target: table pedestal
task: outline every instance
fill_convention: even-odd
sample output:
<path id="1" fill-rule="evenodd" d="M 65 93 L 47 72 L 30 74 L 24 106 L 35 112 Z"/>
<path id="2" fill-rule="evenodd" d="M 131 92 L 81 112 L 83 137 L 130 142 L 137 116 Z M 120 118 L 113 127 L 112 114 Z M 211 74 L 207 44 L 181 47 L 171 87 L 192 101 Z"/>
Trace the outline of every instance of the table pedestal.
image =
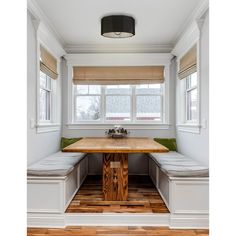
<path id="1" fill-rule="evenodd" d="M 104 200 L 111 201 L 127 201 L 128 199 L 128 153 L 104 153 L 103 156 L 103 188 Z"/>

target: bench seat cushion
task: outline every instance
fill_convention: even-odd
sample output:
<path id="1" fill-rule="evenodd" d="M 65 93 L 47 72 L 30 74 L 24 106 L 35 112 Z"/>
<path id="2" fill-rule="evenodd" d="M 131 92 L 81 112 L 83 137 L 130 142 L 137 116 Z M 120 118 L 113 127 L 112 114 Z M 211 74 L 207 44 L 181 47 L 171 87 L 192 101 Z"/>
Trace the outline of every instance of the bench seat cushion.
<path id="1" fill-rule="evenodd" d="M 27 173 L 28 175 L 39 176 L 65 176 L 69 174 L 74 168 L 75 165 L 81 161 L 86 154 L 82 153 L 68 153 L 58 152 L 46 157 L 31 165 L 27 168 Z"/>
<path id="2" fill-rule="evenodd" d="M 209 170 L 208 168 L 201 165 L 196 161 L 175 151 L 171 151 L 167 153 L 151 153 L 150 156 L 161 169 L 164 172 L 169 176 L 174 177 L 208 177 L 209 175 Z"/>
<path id="3" fill-rule="evenodd" d="M 72 165 L 52 165 L 50 166 L 46 164 L 47 165 L 45 165 L 41 163 L 36 163 L 28 168 L 27 173 L 28 175 L 32 176 L 65 176 L 69 174 L 74 168 L 74 166 Z"/>

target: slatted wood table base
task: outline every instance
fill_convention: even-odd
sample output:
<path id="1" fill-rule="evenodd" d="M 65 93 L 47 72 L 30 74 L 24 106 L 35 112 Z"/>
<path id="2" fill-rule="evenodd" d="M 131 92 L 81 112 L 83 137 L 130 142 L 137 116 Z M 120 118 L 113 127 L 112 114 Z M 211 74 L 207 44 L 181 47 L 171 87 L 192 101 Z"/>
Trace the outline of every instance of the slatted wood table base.
<path id="1" fill-rule="evenodd" d="M 128 199 L 128 153 L 104 153 L 103 156 L 103 188 L 104 200 L 115 201 L 127 201 Z"/>

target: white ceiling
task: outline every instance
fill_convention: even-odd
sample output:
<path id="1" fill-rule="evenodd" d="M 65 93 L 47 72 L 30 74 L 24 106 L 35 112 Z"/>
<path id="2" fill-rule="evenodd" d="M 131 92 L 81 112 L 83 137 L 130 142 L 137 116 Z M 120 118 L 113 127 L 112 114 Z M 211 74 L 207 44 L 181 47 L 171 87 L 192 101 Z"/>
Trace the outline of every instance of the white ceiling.
<path id="1" fill-rule="evenodd" d="M 50 25 L 58 35 L 65 48 L 74 48 L 86 45 L 96 45 L 101 47 L 105 45 L 115 46 L 127 45 L 125 46 L 144 45 L 158 45 L 164 48 L 170 48 L 175 44 L 179 36 L 192 18 L 193 15 L 202 0 L 35 0 L 42 11 L 45 17 Z M 134 37 L 123 39 L 114 39 L 106 38 L 100 35 L 101 28 L 100 21 L 103 16 L 111 14 L 125 14 L 133 16 L 136 21 L 136 34 Z"/>

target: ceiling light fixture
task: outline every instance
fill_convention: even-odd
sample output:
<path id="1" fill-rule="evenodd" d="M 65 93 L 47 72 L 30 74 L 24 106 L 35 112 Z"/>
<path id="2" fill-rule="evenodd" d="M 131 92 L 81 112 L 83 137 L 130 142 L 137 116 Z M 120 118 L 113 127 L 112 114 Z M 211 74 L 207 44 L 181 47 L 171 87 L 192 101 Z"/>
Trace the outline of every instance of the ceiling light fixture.
<path id="1" fill-rule="evenodd" d="M 135 19 L 132 17 L 124 15 L 109 15 L 111 16 L 106 16 L 101 19 L 101 35 L 105 36 L 103 37 L 114 38 L 124 38 L 131 37 L 135 35 Z"/>

